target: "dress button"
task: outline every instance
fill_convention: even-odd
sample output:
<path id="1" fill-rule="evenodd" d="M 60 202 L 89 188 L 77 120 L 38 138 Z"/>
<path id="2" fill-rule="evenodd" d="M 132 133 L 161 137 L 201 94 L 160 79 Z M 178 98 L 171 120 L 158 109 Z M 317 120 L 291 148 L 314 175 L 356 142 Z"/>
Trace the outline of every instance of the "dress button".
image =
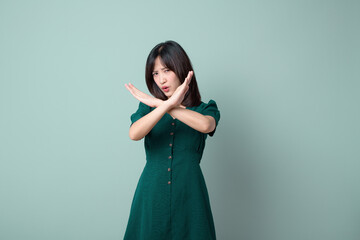
<path id="1" fill-rule="evenodd" d="M 171 132 L 170 131 L 170 135 L 173 135 L 175 133 Z"/>
<path id="2" fill-rule="evenodd" d="M 171 147 L 172 145 L 170 142 L 169 146 Z"/>
<path id="3" fill-rule="evenodd" d="M 168 167 L 168 171 L 171 171 L 170 167 L 169 169 Z"/>
<path id="4" fill-rule="evenodd" d="M 170 159 L 173 157 L 171 156 L 167 157 Z"/>
<path id="5" fill-rule="evenodd" d="M 174 125 L 176 123 L 172 122 L 171 124 Z"/>
<path id="6" fill-rule="evenodd" d="M 171 184 L 171 181 L 168 181 L 168 184 Z"/>

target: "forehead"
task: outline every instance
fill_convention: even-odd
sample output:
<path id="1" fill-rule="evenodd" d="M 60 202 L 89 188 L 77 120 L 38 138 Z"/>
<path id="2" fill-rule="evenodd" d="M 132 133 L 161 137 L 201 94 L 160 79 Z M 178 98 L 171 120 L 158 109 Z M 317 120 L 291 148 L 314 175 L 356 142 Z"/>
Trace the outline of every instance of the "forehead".
<path id="1" fill-rule="evenodd" d="M 167 68 L 167 67 L 163 62 L 162 60 L 159 56 L 155 59 L 153 71 L 158 71 L 162 69 L 163 68 Z"/>

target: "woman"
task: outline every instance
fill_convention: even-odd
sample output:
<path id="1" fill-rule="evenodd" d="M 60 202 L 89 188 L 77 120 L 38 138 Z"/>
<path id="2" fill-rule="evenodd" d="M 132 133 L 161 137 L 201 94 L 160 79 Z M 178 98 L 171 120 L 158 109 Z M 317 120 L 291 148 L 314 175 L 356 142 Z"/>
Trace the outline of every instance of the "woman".
<path id="1" fill-rule="evenodd" d="M 129 219 L 124 238 L 126 240 L 209 240 L 216 239 L 215 230 L 206 184 L 199 164 L 202 157 L 207 135 L 213 136 L 220 118 L 220 114 L 215 101 L 211 100 L 207 103 L 202 102 L 191 63 L 186 53 L 180 45 L 172 40 L 157 45 L 151 50 L 146 63 L 146 84 L 152 96 L 142 92 L 129 83 L 126 87 L 134 97 L 140 101 L 137 111 L 131 115 L 131 122 L 129 135 L 132 140 L 139 140 L 145 137 L 146 164 L 140 177 L 132 202 Z"/>

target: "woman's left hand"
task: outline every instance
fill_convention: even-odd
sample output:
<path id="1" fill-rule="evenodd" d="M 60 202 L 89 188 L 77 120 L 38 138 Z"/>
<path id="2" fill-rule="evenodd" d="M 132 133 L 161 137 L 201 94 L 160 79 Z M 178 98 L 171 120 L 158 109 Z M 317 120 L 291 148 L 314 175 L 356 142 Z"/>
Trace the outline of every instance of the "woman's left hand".
<path id="1" fill-rule="evenodd" d="M 182 84 L 179 86 L 177 88 L 174 92 L 171 97 L 164 101 L 167 102 L 171 105 L 171 106 L 176 107 L 180 106 L 185 96 L 185 95 L 189 88 L 189 85 L 191 81 L 193 75 L 193 71 L 189 71 L 187 76 Z"/>
<path id="2" fill-rule="evenodd" d="M 160 106 L 161 103 L 162 105 L 163 100 L 156 98 L 145 93 L 139 90 L 133 85 L 130 83 L 127 85 L 126 83 L 125 86 L 134 97 L 145 104 L 151 107 L 156 107 Z"/>

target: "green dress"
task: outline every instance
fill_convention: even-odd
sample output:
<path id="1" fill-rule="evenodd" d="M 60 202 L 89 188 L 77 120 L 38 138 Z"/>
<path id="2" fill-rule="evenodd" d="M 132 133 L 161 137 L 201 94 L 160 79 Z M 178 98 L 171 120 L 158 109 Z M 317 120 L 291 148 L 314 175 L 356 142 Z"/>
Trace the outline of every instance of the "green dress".
<path id="1" fill-rule="evenodd" d="M 190 127 L 177 119 L 173 119 L 171 115 L 166 113 L 145 137 L 144 143 L 146 155 L 146 163 L 136 188 L 132 203 L 124 240 L 216 240 L 216 234 L 206 184 L 199 164 L 203 154 L 207 135 L 212 136 L 216 129 L 210 133 L 204 134 Z M 217 126 L 220 118 L 220 114 L 215 101 L 211 99 L 208 103 L 202 102 L 197 106 L 186 108 L 206 115 L 214 116 Z M 154 109 L 139 101 L 138 110 L 130 116 L 132 124 L 139 119 Z"/>

